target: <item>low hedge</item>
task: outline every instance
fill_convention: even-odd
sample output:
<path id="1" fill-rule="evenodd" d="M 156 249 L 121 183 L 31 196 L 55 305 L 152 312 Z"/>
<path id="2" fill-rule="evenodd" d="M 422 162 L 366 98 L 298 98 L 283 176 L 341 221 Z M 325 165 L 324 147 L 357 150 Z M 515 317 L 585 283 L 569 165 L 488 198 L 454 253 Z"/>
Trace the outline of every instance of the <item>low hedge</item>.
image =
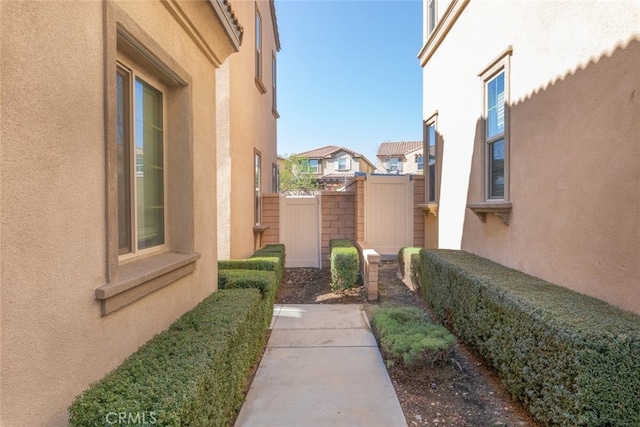
<path id="1" fill-rule="evenodd" d="M 218 285 L 219 289 L 241 289 L 254 288 L 260 290 L 264 300 L 264 304 L 266 327 L 268 327 L 272 318 L 273 307 L 276 297 L 279 283 L 274 272 L 270 271 L 248 270 L 220 270 L 218 274 Z"/>
<path id="2" fill-rule="evenodd" d="M 257 289 L 231 289 L 216 292 L 180 318 L 166 331 L 157 335 L 129 357 L 117 368 L 77 397 L 69 409 L 69 424 L 74 427 L 105 426 L 115 419 L 113 414 L 126 414 L 159 426 L 229 426 L 243 402 L 243 385 L 264 344 L 266 319 L 263 299 Z"/>
<path id="3" fill-rule="evenodd" d="M 268 244 L 263 248 L 256 250 L 251 258 L 278 257 L 280 261 L 280 268 L 284 270 L 285 264 L 285 248 L 284 244 Z"/>
<path id="4" fill-rule="evenodd" d="M 407 368 L 417 368 L 427 365 L 442 364 L 446 363 L 456 341 L 455 337 L 443 326 L 432 323 L 424 312 L 418 308 L 409 306 L 399 307 L 382 307 L 375 311 L 372 317 L 372 325 L 388 364 L 393 366 L 396 362 Z"/>
<path id="5" fill-rule="evenodd" d="M 424 273 L 421 277 L 421 284 L 425 297 L 443 321 L 450 325 L 459 337 L 476 348 L 498 371 L 511 394 L 525 404 L 536 418 L 547 425 L 574 426 L 640 426 L 640 317 L 612 306 L 604 302 L 549 283 L 465 252 L 442 250 L 423 250 L 420 255 Z"/>
<path id="6" fill-rule="evenodd" d="M 270 271 L 275 272 L 278 283 L 281 282 L 283 270 L 281 258 L 278 256 L 269 256 L 265 257 L 259 257 L 235 260 L 222 260 L 218 261 L 218 271 L 227 270 L 257 270 Z"/>
<path id="7" fill-rule="evenodd" d="M 399 250 L 398 257 L 399 273 L 405 283 L 413 287 L 417 287 L 419 283 L 418 274 L 418 267 L 420 260 L 420 256 L 419 256 L 421 248 L 417 247 L 404 247 Z"/>
<path id="8" fill-rule="evenodd" d="M 351 288 L 356 286 L 359 274 L 359 255 L 357 250 L 348 239 L 335 239 L 330 241 L 330 259 L 331 281 L 331 287 L 334 291 L 337 290 Z"/>

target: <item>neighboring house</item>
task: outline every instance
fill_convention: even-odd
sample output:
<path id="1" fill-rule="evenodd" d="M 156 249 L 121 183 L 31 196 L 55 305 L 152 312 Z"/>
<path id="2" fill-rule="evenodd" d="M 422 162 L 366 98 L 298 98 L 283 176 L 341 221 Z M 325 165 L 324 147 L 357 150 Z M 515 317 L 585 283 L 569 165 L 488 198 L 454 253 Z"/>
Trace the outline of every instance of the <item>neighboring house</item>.
<path id="1" fill-rule="evenodd" d="M 375 168 L 373 164 L 363 155 L 351 150 L 341 147 L 331 145 L 296 154 L 297 157 L 308 159 L 310 170 L 316 177 L 320 189 L 327 190 L 331 190 L 342 189 L 350 178 L 354 177 L 356 172 L 371 173 Z"/>
<path id="2" fill-rule="evenodd" d="M 245 29 L 239 52 L 229 57 L 217 71 L 217 113 L 218 137 L 217 154 L 218 170 L 217 179 L 218 201 L 218 259 L 247 258 L 261 245 L 262 225 L 262 194 L 277 192 L 278 182 L 277 140 L 276 123 L 279 116 L 277 108 L 277 52 L 281 49 L 273 0 L 258 1 L 232 1 L 235 16 Z"/>
<path id="3" fill-rule="evenodd" d="M 637 1 L 533 2 L 504 2 L 497 4 L 471 0 L 425 1 L 424 45 L 419 54 L 423 72 L 425 148 L 435 147 L 434 172 L 427 176 L 427 247 L 462 249 L 599 299 L 640 314 L 640 215 L 640 145 L 637 140 L 640 133 L 640 5 Z"/>
<path id="4" fill-rule="evenodd" d="M 404 141 L 402 142 L 389 142 L 381 143 L 377 151 L 378 165 L 375 172 L 385 174 L 422 174 L 424 169 L 423 156 L 423 141 Z"/>
<path id="5" fill-rule="evenodd" d="M 0 99 L 1 180 L 0 195 L 0 329 L 0 426 L 67 426 L 67 409 L 73 398 L 122 363 L 124 359 L 217 289 L 216 110 L 217 68 L 239 48 L 242 35 L 240 25 L 227 1 L 77 1 L 56 2 L 4 1 L 0 4 L 1 72 Z M 270 14 L 268 6 L 263 12 L 267 20 Z"/>

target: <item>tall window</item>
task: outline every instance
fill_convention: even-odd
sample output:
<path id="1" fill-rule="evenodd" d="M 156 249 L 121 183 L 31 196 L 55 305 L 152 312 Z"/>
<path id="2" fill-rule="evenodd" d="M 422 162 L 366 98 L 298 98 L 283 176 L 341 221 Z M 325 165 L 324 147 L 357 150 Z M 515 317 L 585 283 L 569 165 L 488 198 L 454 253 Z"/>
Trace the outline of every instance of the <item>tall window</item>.
<path id="1" fill-rule="evenodd" d="M 272 55 L 272 110 L 274 114 L 278 118 L 277 109 L 277 65 L 275 51 Z"/>
<path id="2" fill-rule="evenodd" d="M 272 163 L 272 192 L 276 194 L 279 190 L 279 173 L 278 166 L 274 163 Z"/>
<path id="3" fill-rule="evenodd" d="M 437 178 L 436 167 L 436 126 L 435 122 L 426 123 L 426 129 L 425 133 L 426 139 L 426 147 L 428 159 L 427 172 L 427 201 L 434 204 L 437 200 L 436 189 L 437 189 L 436 180 Z"/>
<path id="4" fill-rule="evenodd" d="M 402 171 L 402 160 L 399 158 L 392 158 L 388 159 L 388 164 L 387 168 L 388 172 L 395 173 L 403 172 Z"/>
<path id="5" fill-rule="evenodd" d="M 417 168 L 418 171 L 423 171 L 424 167 L 424 158 L 422 155 L 418 155 L 416 158 Z"/>
<path id="6" fill-rule="evenodd" d="M 435 28 L 435 27 L 437 23 L 436 4 L 436 0 L 428 0 L 427 11 L 427 28 L 428 34 L 431 34 Z"/>
<path id="7" fill-rule="evenodd" d="M 486 83 L 486 142 L 488 181 L 488 199 L 504 199 L 505 193 L 505 73 L 503 69 Z"/>
<path id="8" fill-rule="evenodd" d="M 254 157 L 254 167 L 255 165 L 254 174 L 254 213 L 255 225 L 260 224 L 261 218 L 261 193 L 260 189 L 261 185 L 261 158 L 260 153 L 256 151 Z"/>
<path id="9" fill-rule="evenodd" d="M 118 65 L 116 76 L 117 100 L 117 126 L 118 174 L 117 184 L 118 192 L 118 233 L 120 254 L 135 253 L 142 250 L 165 244 L 164 160 L 164 144 L 163 93 L 151 84 L 123 65 Z"/>
<path id="10" fill-rule="evenodd" d="M 262 31 L 261 16 L 256 8 L 255 25 L 255 78 L 261 81 L 262 77 Z"/>
<path id="11" fill-rule="evenodd" d="M 339 158 L 338 161 L 338 170 L 350 170 L 350 159 L 346 158 Z"/>
<path id="12" fill-rule="evenodd" d="M 319 160 L 317 159 L 310 159 L 309 162 L 309 173 L 318 174 L 319 172 Z"/>

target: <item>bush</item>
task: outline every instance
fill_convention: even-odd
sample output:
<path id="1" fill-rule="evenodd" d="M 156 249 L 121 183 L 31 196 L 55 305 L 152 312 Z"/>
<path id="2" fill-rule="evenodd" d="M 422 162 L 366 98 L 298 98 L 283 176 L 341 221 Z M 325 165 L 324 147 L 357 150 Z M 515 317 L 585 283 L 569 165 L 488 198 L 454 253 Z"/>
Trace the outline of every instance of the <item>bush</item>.
<path id="1" fill-rule="evenodd" d="M 283 244 L 268 244 L 263 248 L 255 251 L 251 258 L 264 258 L 275 257 L 279 258 L 280 262 L 280 268 L 284 270 L 285 264 L 285 248 Z"/>
<path id="2" fill-rule="evenodd" d="M 263 297 L 263 302 L 265 313 L 264 317 L 266 322 L 266 327 L 268 327 L 271 321 L 273 312 L 273 307 L 276 297 L 279 284 L 274 272 L 270 271 L 250 270 L 220 270 L 218 273 L 218 289 L 245 289 L 252 288 L 260 290 Z"/>
<path id="3" fill-rule="evenodd" d="M 406 367 L 419 367 L 428 364 L 432 366 L 437 362 L 445 363 L 456 341 L 454 336 L 443 326 L 431 323 L 425 313 L 417 307 L 384 307 L 375 311 L 372 318 L 372 324 L 385 357 L 392 363 L 399 362 Z"/>
<path id="4" fill-rule="evenodd" d="M 331 254 L 330 252 L 331 276 L 331 287 L 333 291 L 350 288 L 355 287 L 359 274 L 359 255 L 357 250 L 348 239 L 335 239 L 330 242 Z"/>
<path id="5" fill-rule="evenodd" d="M 421 277 L 421 286 L 427 300 L 444 322 L 450 325 L 459 337 L 476 348 L 498 371 L 512 395 L 523 402 L 537 419 L 548 425 L 575 426 L 640 426 L 640 374 L 640 317 L 607 304 L 602 301 L 569 290 L 461 251 L 429 250 L 420 252 L 424 273 Z"/>
<path id="6" fill-rule="evenodd" d="M 278 284 L 281 282 L 283 269 L 281 258 L 277 256 L 269 256 L 267 257 L 258 257 L 246 259 L 218 261 L 218 270 L 258 270 L 271 271 L 275 273 Z"/>
<path id="7" fill-rule="evenodd" d="M 243 401 L 243 385 L 264 344 L 266 328 L 264 302 L 257 289 L 234 289 L 217 291 L 179 319 L 166 331 L 157 335 L 124 361 L 119 367 L 94 384 L 74 400 L 69 409 L 70 426 L 105 426 L 107 414 L 114 413 L 146 414 L 157 426 L 225 426 L 230 425 Z"/>

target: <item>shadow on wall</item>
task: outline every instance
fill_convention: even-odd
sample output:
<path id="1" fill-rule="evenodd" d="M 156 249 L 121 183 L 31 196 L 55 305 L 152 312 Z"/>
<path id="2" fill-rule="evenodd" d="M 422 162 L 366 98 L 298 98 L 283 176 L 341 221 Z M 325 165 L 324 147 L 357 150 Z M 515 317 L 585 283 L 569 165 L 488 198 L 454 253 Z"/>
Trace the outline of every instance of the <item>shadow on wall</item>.
<path id="1" fill-rule="evenodd" d="M 508 184 L 507 200 L 512 202 L 510 225 L 505 225 L 498 217 L 487 215 L 486 223 L 482 223 L 468 208 L 465 213 L 462 249 L 640 313 L 640 302 L 633 291 L 638 289 L 635 280 L 640 274 L 640 214 L 640 142 L 640 41 L 634 38 L 625 46 L 618 47 L 611 55 L 605 55 L 535 91 L 525 98 L 508 106 L 505 180 Z M 469 204 L 483 201 L 482 188 L 486 183 L 485 120 L 481 117 L 477 121 L 467 200 Z M 518 70 L 511 67 L 511 76 L 517 76 Z"/>

